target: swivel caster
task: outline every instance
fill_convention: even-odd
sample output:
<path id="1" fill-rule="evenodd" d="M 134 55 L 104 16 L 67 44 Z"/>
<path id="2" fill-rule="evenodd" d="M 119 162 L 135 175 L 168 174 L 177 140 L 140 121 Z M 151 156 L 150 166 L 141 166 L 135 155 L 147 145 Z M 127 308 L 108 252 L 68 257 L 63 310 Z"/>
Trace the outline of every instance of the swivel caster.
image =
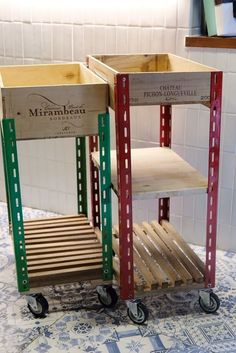
<path id="1" fill-rule="evenodd" d="M 97 289 L 98 299 L 99 301 L 104 307 L 111 308 L 115 306 L 118 300 L 118 298 L 117 294 L 115 290 L 112 286 L 98 286 Z"/>
<path id="2" fill-rule="evenodd" d="M 199 292 L 199 304 L 203 311 L 204 311 L 209 314 L 210 313 L 214 313 L 218 310 L 220 305 L 220 301 L 218 297 L 215 293 L 211 291 L 206 291 L 202 290 L 200 291 Z"/>
<path id="3" fill-rule="evenodd" d="M 131 301 L 127 301 L 127 313 L 130 319 L 136 324 L 144 324 L 148 318 L 149 314 L 149 312 L 146 306 L 139 300 L 133 300 Z"/>
<path id="4" fill-rule="evenodd" d="M 27 297 L 28 308 L 35 318 L 45 318 L 48 312 L 49 307 L 48 302 L 44 296 L 40 293 L 38 294 L 34 294 Z"/>

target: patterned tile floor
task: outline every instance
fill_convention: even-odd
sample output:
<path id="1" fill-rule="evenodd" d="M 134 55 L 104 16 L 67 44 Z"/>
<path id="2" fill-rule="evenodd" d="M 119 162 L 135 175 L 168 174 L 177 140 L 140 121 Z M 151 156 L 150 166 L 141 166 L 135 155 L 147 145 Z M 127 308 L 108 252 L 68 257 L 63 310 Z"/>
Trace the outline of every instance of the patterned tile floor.
<path id="1" fill-rule="evenodd" d="M 150 315 L 147 324 L 139 327 L 133 324 L 126 315 L 126 305 L 120 301 L 116 309 L 108 310 L 101 307 L 94 292 L 90 287 L 89 283 L 50 287 L 45 288 L 44 294 L 48 299 L 50 306 L 50 314 L 44 319 L 36 320 L 28 310 L 24 297 L 19 295 L 16 286 L 14 258 L 11 240 L 8 234 L 6 205 L 0 202 L 0 349 L 0 353 L 13 353 L 17 352 L 32 353 L 59 352 L 134 353 L 236 353 L 236 254 L 229 252 L 217 251 L 217 287 L 215 291 L 221 299 L 221 306 L 217 314 L 209 315 L 202 312 L 198 304 L 198 295 L 194 290 L 186 294 L 180 293 L 145 298 L 144 302 L 149 309 Z M 24 208 L 24 218 L 33 218 L 47 215 L 47 212 Z M 200 247 L 194 247 L 197 253 L 204 258 L 204 249 Z"/>

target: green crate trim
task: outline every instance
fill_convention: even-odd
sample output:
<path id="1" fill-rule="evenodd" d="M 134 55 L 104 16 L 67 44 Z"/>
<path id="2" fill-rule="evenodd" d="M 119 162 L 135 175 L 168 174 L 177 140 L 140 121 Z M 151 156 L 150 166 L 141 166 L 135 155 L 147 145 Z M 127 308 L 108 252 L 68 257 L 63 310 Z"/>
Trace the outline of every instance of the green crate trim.
<path id="1" fill-rule="evenodd" d="M 113 276 L 112 257 L 113 259 L 112 244 L 112 215 L 111 192 L 111 172 L 110 149 L 110 125 L 109 114 L 99 114 L 98 121 L 99 119 L 99 138 L 100 160 L 100 173 L 101 195 L 101 209 L 102 221 L 101 225 L 102 235 L 103 261 L 103 280 L 112 280 Z"/>
<path id="2" fill-rule="evenodd" d="M 9 232 L 11 228 L 11 218 L 10 205 L 9 188 L 9 184 L 7 172 L 7 168 L 6 153 L 5 145 L 3 136 L 2 125 L 0 129 L 1 130 L 1 134 L 2 152 L 3 159 L 4 173 L 5 187 L 7 203 L 8 218 Z"/>
<path id="3" fill-rule="evenodd" d="M 86 138 L 84 137 L 77 137 L 76 140 L 76 162 L 77 184 L 77 194 L 78 212 L 79 214 L 83 214 L 87 216 L 87 177 L 86 172 L 87 174 L 86 161 Z"/>
<path id="4" fill-rule="evenodd" d="M 11 216 L 13 237 L 14 243 L 14 247 L 16 266 L 17 279 L 18 287 L 19 292 L 24 292 L 29 290 L 29 281 L 27 267 L 26 251 L 25 247 L 24 230 L 20 185 L 17 150 L 15 128 L 15 124 L 14 119 L 5 119 L 2 121 L 3 133 L 3 139 L 5 147 L 6 165 L 6 170 L 9 189 L 9 204 Z"/>

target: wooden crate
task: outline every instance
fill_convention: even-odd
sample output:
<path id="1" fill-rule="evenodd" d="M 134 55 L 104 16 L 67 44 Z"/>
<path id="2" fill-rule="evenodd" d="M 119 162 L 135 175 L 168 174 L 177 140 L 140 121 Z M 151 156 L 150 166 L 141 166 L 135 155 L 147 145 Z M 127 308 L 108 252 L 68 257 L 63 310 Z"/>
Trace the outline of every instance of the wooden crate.
<path id="1" fill-rule="evenodd" d="M 130 105 L 134 106 L 143 105 L 172 104 L 200 103 L 209 104 L 210 98 L 210 88 L 211 72 L 216 71 L 216 69 L 170 54 L 139 54 L 135 55 L 106 55 L 88 56 L 88 64 L 90 69 L 109 83 L 110 93 L 110 106 L 114 109 L 114 90 L 116 82 L 116 76 L 119 74 L 129 74 L 129 93 Z"/>
<path id="2" fill-rule="evenodd" d="M 106 111 L 107 101 L 107 85 L 102 79 L 98 77 L 81 63 L 71 63 L 67 64 L 32 65 L 20 66 L 4 66 L 0 67 L 0 77 L 1 97 L 0 118 L 15 118 L 17 139 L 32 139 L 92 135 L 97 134 L 98 130 L 97 115 Z"/>

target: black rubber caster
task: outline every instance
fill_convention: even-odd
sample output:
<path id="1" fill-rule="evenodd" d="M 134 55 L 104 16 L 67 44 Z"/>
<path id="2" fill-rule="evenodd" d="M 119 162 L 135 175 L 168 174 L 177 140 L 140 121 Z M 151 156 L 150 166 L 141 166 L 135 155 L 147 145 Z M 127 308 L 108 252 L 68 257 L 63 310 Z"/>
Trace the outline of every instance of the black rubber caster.
<path id="1" fill-rule="evenodd" d="M 114 288 L 110 286 L 103 286 L 101 290 L 97 290 L 98 295 L 98 299 L 103 306 L 109 308 L 111 308 L 115 306 L 118 300 L 118 296 Z"/>
<path id="2" fill-rule="evenodd" d="M 137 314 L 136 316 L 128 306 L 127 313 L 128 315 L 131 320 L 136 324 L 143 324 L 147 321 L 149 314 L 149 312 L 147 308 L 144 304 L 140 302 L 140 303 L 137 304 Z"/>
<path id="3" fill-rule="evenodd" d="M 49 307 L 48 302 L 45 297 L 41 294 L 36 294 L 31 296 L 30 296 L 28 300 L 28 308 L 35 318 L 45 318 L 47 315 Z M 32 300 L 29 299 L 32 297 Z M 35 303 L 36 300 L 36 305 L 34 305 Z"/>
<path id="4" fill-rule="evenodd" d="M 200 295 L 199 298 L 199 304 L 203 311 L 209 314 L 212 313 L 214 313 L 219 309 L 220 305 L 220 301 L 218 297 L 215 293 L 212 292 L 208 295 L 210 295 L 210 305 L 204 301 L 202 297 Z"/>

